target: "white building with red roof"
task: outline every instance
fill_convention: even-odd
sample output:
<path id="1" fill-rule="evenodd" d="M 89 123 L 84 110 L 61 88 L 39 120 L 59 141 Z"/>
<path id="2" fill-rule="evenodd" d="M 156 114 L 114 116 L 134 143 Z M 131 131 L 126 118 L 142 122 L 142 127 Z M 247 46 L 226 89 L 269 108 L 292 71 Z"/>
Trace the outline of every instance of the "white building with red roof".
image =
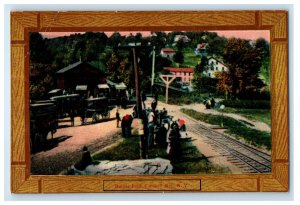
<path id="1" fill-rule="evenodd" d="M 194 69 L 189 67 L 187 68 L 171 67 L 165 67 L 164 70 L 169 72 L 176 76 L 176 81 L 183 84 L 187 84 L 191 85 L 192 79 L 193 79 Z"/>
<path id="2" fill-rule="evenodd" d="M 164 57 L 169 58 L 173 58 L 173 57 L 175 53 L 174 49 L 170 48 L 163 48 L 161 51 L 161 56 Z"/>

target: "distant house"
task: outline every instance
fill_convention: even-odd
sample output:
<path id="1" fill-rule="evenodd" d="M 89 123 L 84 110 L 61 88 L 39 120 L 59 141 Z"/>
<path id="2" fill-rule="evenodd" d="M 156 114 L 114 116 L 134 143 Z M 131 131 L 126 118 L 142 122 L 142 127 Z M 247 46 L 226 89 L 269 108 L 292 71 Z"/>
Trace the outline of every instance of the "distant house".
<path id="1" fill-rule="evenodd" d="M 97 68 L 87 63 L 79 61 L 64 68 L 63 68 L 56 72 L 57 84 L 57 88 L 62 89 L 69 89 L 73 90 L 85 87 L 90 90 L 94 88 L 99 84 L 106 83 L 106 74 Z"/>
<path id="2" fill-rule="evenodd" d="M 176 76 L 176 81 L 183 84 L 188 84 L 190 85 L 193 78 L 194 70 L 193 68 L 185 68 L 169 67 L 165 67 L 164 70 L 169 72 Z"/>
<path id="3" fill-rule="evenodd" d="M 195 55 L 198 55 L 202 57 L 205 56 L 206 58 L 207 54 L 208 43 L 199 43 L 201 44 L 197 44 L 197 46 L 195 50 Z"/>
<path id="4" fill-rule="evenodd" d="M 211 78 L 215 78 L 216 76 L 214 75 L 218 72 L 226 72 L 228 71 L 228 67 L 220 60 L 213 57 L 209 57 L 208 60 L 208 66 L 207 70 L 203 72 L 204 75 Z"/>
<path id="5" fill-rule="evenodd" d="M 185 35 L 176 35 L 174 38 L 174 42 L 179 42 L 177 41 L 181 40 L 186 43 L 190 41 L 190 39 Z"/>
<path id="6" fill-rule="evenodd" d="M 161 56 L 164 57 L 169 58 L 173 58 L 173 57 L 175 53 L 174 49 L 168 48 L 163 48 L 161 51 Z"/>

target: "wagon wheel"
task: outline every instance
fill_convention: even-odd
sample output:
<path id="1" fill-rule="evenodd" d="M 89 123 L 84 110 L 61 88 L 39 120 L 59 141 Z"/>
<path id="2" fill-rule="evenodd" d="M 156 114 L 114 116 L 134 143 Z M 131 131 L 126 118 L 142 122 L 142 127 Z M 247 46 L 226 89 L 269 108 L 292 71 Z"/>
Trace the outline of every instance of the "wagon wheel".
<path id="1" fill-rule="evenodd" d="M 95 123 L 93 122 L 98 122 L 99 120 L 98 114 L 95 112 L 94 111 L 92 118 L 92 122 Z"/>
<path id="2" fill-rule="evenodd" d="M 110 118 L 110 112 L 108 111 L 104 111 L 106 112 L 102 113 L 102 118 L 107 118 L 105 119 Z"/>
<path id="3" fill-rule="evenodd" d="M 38 132 L 34 134 L 33 137 L 30 138 L 30 144 L 31 152 L 33 152 L 37 150 L 39 143 L 40 145 L 42 134 Z"/>

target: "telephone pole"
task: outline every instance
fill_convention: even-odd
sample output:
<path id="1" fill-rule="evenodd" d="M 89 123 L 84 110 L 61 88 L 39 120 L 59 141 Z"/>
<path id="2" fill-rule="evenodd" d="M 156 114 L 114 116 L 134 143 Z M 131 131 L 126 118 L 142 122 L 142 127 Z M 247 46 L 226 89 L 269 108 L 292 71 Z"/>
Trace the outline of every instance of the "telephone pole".
<path id="1" fill-rule="evenodd" d="M 165 99 L 166 99 L 165 101 L 167 105 L 168 103 L 168 91 L 170 83 L 177 77 L 174 75 L 160 75 L 160 77 L 165 84 L 166 86 L 166 92 Z"/>

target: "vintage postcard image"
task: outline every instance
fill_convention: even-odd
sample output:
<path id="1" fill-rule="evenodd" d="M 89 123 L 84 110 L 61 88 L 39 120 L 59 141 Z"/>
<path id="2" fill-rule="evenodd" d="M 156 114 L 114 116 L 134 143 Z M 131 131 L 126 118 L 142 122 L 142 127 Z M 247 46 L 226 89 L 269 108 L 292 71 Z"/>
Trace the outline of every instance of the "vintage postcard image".
<path id="1" fill-rule="evenodd" d="M 74 32 L 29 32 L 30 68 L 30 155 L 31 160 L 30 171 L 31 175 L 158 175 L 189 174 L 270 174 L 272 165 L 271 161 L 272 147 L 271 129 L 270 72 L 270 32 L 266 30 L 170 31 L 146 31 Z"/>

